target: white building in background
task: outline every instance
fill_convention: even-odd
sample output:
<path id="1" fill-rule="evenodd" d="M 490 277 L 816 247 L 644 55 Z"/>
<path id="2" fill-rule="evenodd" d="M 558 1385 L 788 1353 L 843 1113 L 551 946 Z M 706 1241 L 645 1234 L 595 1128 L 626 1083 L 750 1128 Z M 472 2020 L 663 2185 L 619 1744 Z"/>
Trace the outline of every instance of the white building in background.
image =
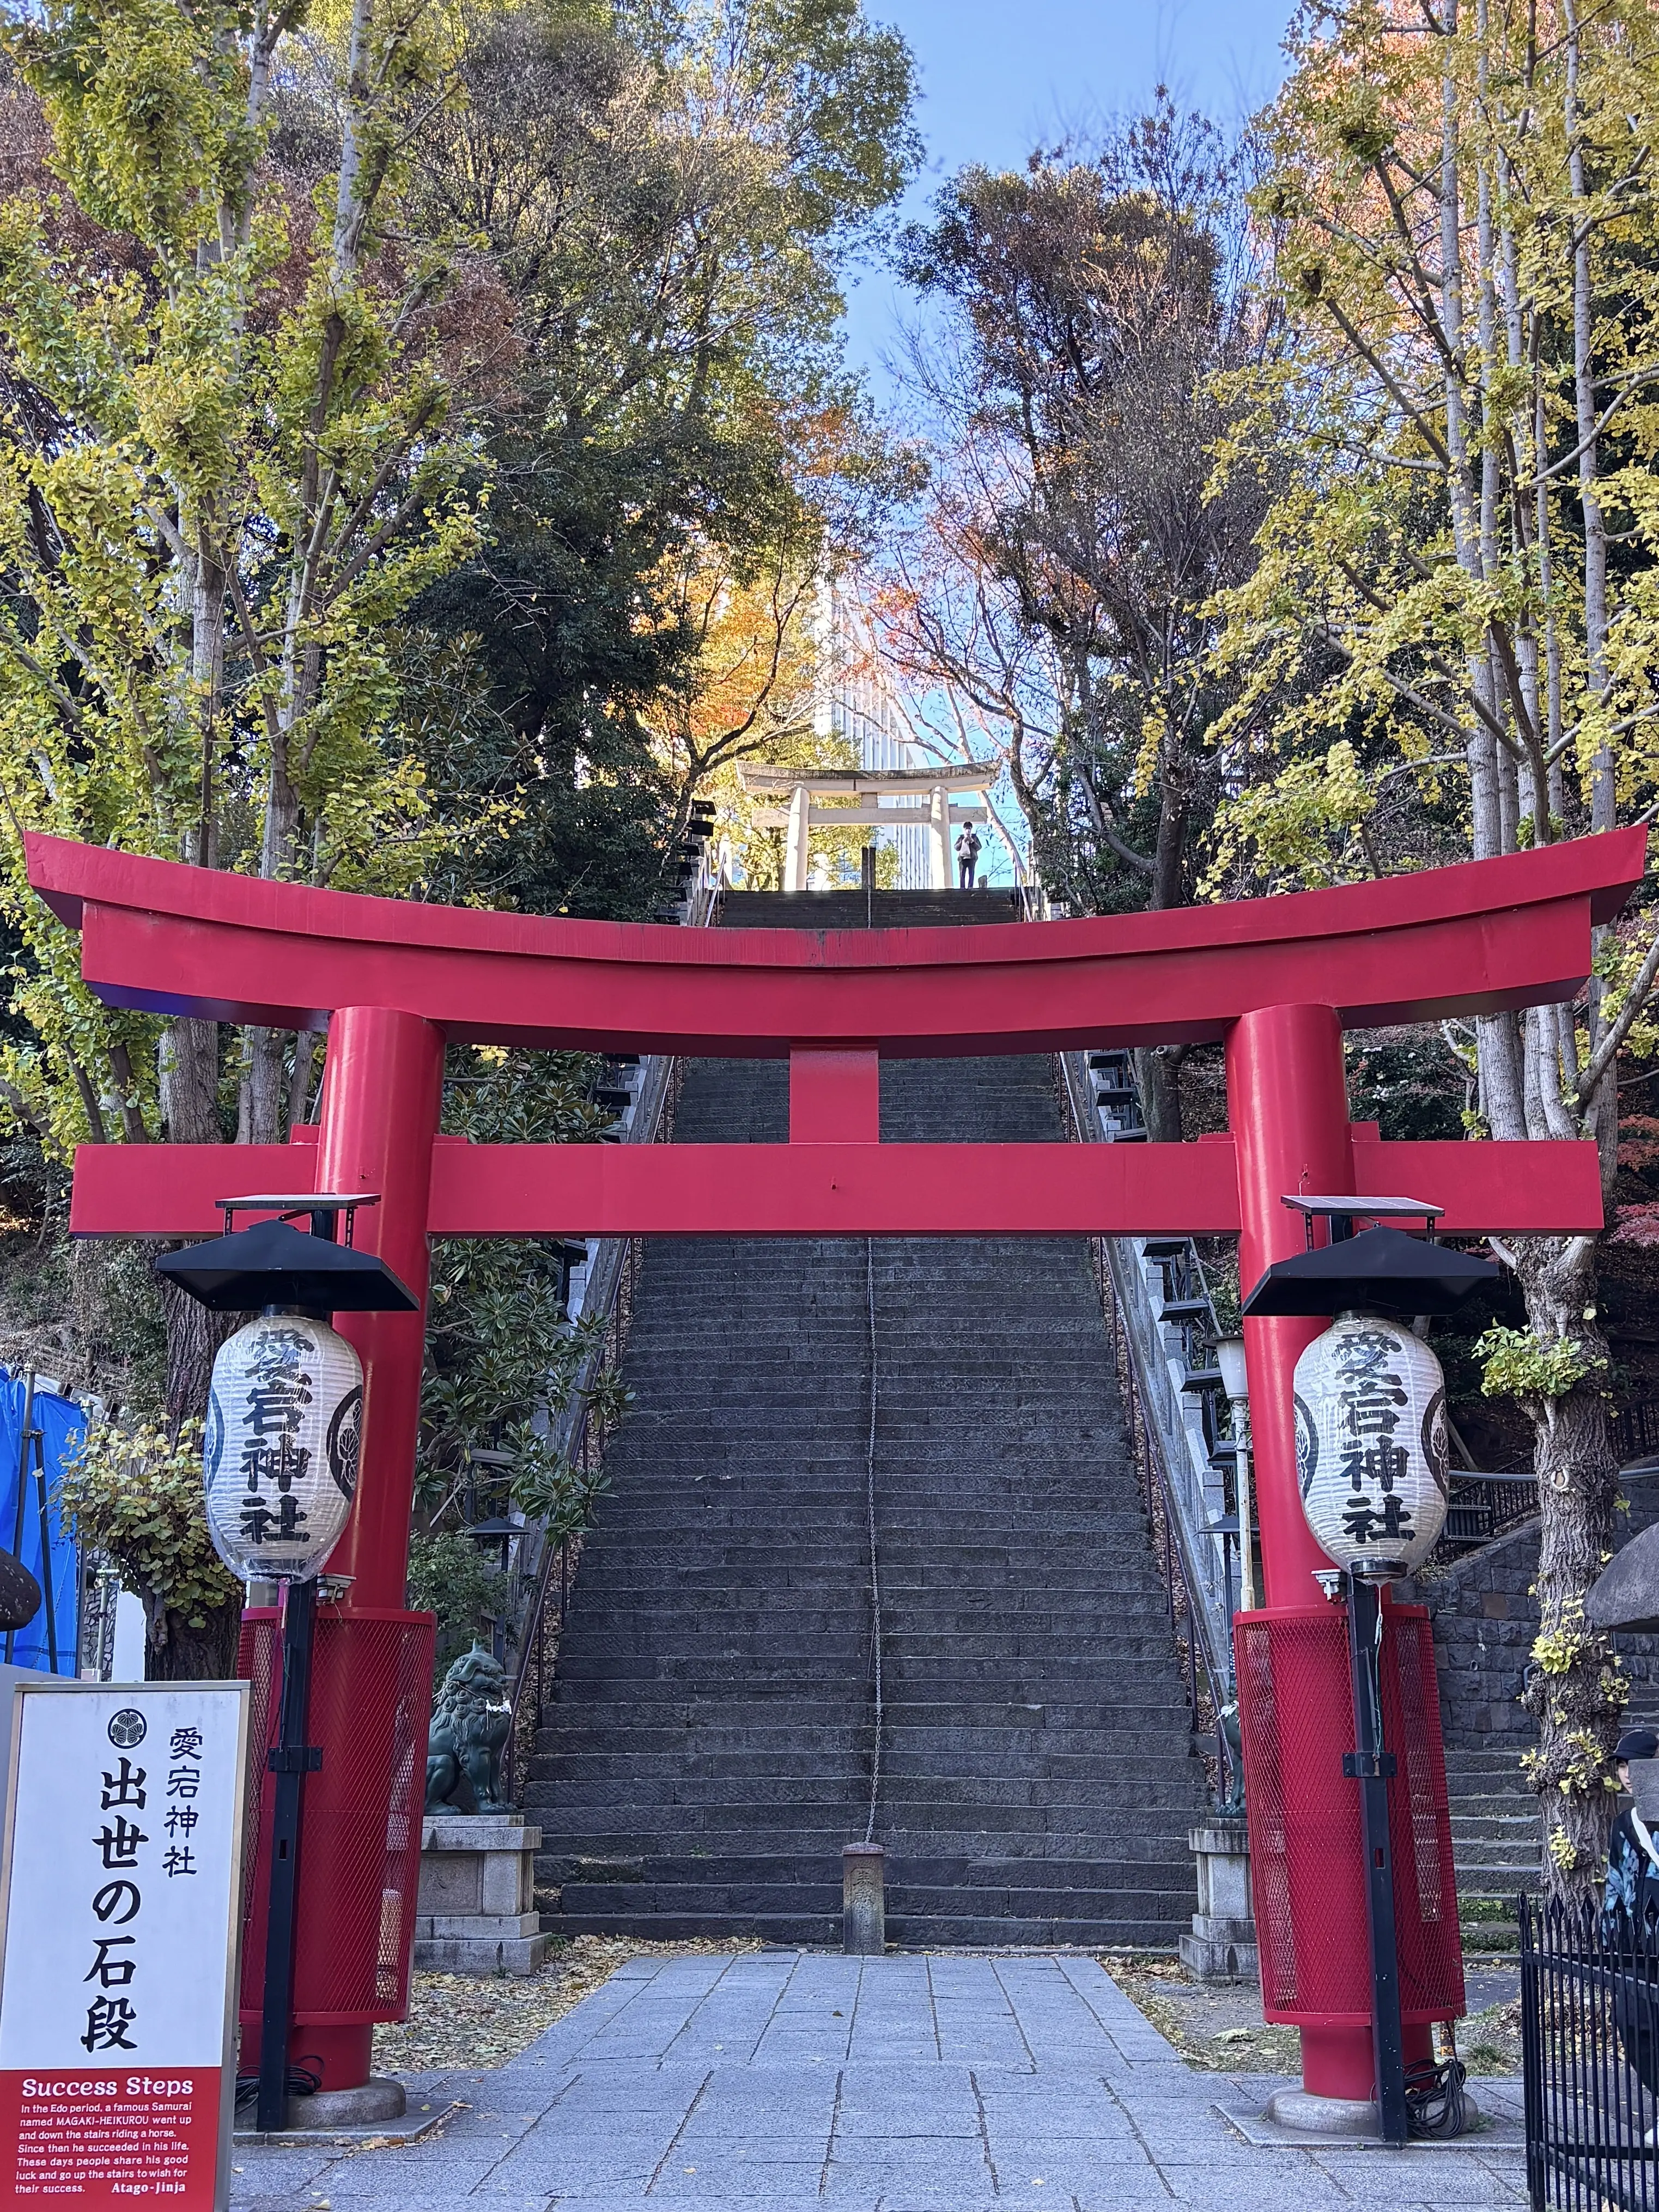
<path id="1" fill-rule="evenodd" d="M 814 720 L 817 735 L 841 738 L 858 747 L 858 766 L 866 770 L 896 770 L 930 767 L 921 749 L 903 735 L 898 706 L 860 607 L 834 586 L 823 586 L 817 627 L 823 672 Z M 912 824 L 874 830 L 872 842 L 897 848 L 899 888 L 927 889 L 936 871 L 926 827 Z"/>
<path id="2" fill-rule="evenodd" d="M 1003 848 L 1015 883 L 1028 881 L 1029 854 L 1005 768 L 995 757 L 995 741 L 969 709 L 968 727 L 939 692 L 921 698 L 902 692 L 878 645 L 872 620 L 856 591 L 826 583 L 820 586 L 815 618 L 818 677 L 813 721 L 817 735 L 840 738 L 855 748 L 858 783 L 830 784 L 814 775 L 805 779 L 822 796 L 857 794 L 855 809 L 825 809 L 823 820 L 873 826 L 873 842 L 896 850 L 899 888 L 921 890 L 954 884 L 953 831 L 965 820 L 987 827 L 980 881 L 1009 880 L 999 864 Z M 785 871 L 788 888 L 805 888 L 812 877 L 806 848 L 811 793 L 790 788 L 767 771 L 766 789 L 788 803 L 775 822 L 792 830 L 793 858 Z"/>

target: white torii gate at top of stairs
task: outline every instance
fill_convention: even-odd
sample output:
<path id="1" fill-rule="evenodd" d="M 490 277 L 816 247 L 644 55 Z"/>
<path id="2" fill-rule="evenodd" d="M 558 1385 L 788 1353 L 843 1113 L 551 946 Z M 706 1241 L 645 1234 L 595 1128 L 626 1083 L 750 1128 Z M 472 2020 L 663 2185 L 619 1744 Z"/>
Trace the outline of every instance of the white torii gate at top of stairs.
<path id="1" fill-rule="evenodd" d="M 952 881 L 951 832 L 954 824 L 989 821 L 988 808 L 951 805 L 951 791 L 988 792 L 1000 774 L 1000 763 L 969 762 L 942 768 L 802 771 L 738 765 L 744 787 L 751 793 L 787 795 L 787 806 L 761 810 L 759 826 L 787 830 L 784 890 L 801 893 L 808 889 L 809 844 L 814 798 L 850 799 L 856 803 L 825 810 L 817 818 L 825 828 L 922 826 L 927 832 L 930 888 L 950 889 Z M 891 804 L 913 794 L 921 804 Z"/>

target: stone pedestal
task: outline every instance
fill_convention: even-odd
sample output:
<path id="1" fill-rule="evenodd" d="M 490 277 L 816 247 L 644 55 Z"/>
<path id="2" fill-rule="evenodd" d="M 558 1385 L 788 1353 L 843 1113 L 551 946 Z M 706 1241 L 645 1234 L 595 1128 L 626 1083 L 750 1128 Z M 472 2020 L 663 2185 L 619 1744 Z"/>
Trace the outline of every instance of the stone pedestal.
<path id="1" fill-rule="evenodd" d="M 533 1902 L 533 1856 L 542 1840 L 539 1828 L 526 1826 L 523 1814 L 423 1814 L 420 1881 L 414 1950 L 416 1966 L 448 1972 L 530 1974 L 544 1961 L 554 1939 L 542 1932 Z"/>
<path id="2" fill-rule="evenodd" d="M 1179 1938 L 1180 1957 L 1195 1978 L 1207 1982 L 1255 1978 L 1259 1974 L 1259 1956 L 1250 1891 L 1248 1832 L 1244 1820 L 1218 1816 L 1189 1831 L 1189 1844 L 1195 1856 L 1199 1909 L 1193 1917 L 1192 1932 Z"/>
<path id="3" fill-rule="evenodd" d="M 856 1955 L 881 1956 L 884 1950 L 884 1849 L 880 1844 L 853 1843 L 843 1846 L 843 1953 Z"/>

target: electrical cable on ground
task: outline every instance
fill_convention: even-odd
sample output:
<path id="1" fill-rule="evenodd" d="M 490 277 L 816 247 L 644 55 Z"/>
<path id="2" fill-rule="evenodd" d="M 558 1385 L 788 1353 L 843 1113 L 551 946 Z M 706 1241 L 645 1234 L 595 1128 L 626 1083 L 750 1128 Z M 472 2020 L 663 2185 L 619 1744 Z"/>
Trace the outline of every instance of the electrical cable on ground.
<path id="1" fill-rule="evenodd" d="M 878 1358 L 876 1307 L 873 1267 L 873 1238 L 866 1237 L 866 1292 L 869 1359 L 869 1418 L 866 1455 L 866 1504 L 871 1590 L 873 1672 L 873 1740 L 868 1813 L 864 1843 L 873 1842 L 879 1788 L 884 1718 L 882 1665 L 883 1619 L 877 1532 L 875 1489 L 875 1460 L 878 1407 Z"/>
<path id="2" fill-rule="evenodd" d="M 1449 2139 L 1462 2135 L 1468 2124 L 1468 2105 L 1464 2092 L 1466 2069 L 1455 2055 L 1439 2063 L 1425 2060 L 1406 2069 L 1406 2096 L 1410 2134 L 1420 2139 Z"/>
<path id="3" fill-rule="evenodd" d="M 321 2091 L 323 2060 L 307 2053 L 312 2063 L 289 2062 L 285 2080 L 286 2093 L 290 2098 L 313 2095 Z M 235 2083 L 235 2102 L 239 2107 L 252 2102 L 258 2094 L 260 2078 L 258 2074 L 238 2074 Z"/>

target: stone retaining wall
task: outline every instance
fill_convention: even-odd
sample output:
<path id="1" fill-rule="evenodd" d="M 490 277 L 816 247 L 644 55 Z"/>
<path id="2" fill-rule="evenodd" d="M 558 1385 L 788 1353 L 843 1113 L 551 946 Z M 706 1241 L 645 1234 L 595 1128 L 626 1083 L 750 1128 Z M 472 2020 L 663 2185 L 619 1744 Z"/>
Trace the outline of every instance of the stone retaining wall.
<path id="1" fill-rule="evenodd" d="M 1540 1617 L 1533 1589 L 1536 1577 L 1539 1535 L 1535 1521 L 1459 1561 L 1447 1574 L 1403 1586 L 1401 1595 L 1428 1605 L 1433 1620 L 1443 1734 L 1448 1750 L 1523 1749 L 1534 1739 L 1534 1723 L 1517 1702 Z M 1617 1644 L 1632 1679 L 1630 1718 L 1659 1723 L 1659 1638 L 1621 1636 Z M 1632 1486 L 1623 1541 L 1659 1517 L 1659 1481 Z"/>

